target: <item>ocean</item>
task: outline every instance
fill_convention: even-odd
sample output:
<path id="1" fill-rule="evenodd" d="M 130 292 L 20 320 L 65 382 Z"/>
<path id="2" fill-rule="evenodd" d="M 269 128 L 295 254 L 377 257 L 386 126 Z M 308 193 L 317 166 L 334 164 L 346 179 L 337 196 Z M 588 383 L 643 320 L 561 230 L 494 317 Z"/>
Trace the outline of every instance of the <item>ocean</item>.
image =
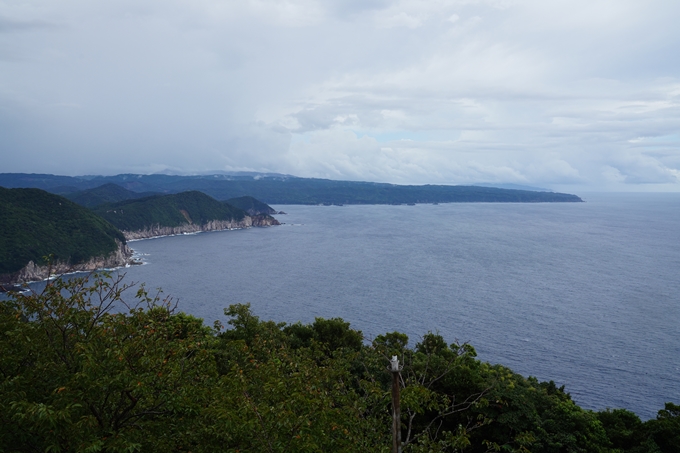
<path id="1" fill-rule="evenodd" d="M 209 326 L 216 320 L 227 321 L 222 310 L 233 303 L 249 303 L 259 318 L 290 322 L 312 322 L 315 317 L 346 319 L 369 340 L 386 331 L 405 332 L 413 345 L 428 331 L 440 333 L 448 342 L 470 342 L 482 360 L 503 364 L 522 374 L 564 385 L 578 404 L 587 409 L 626 408 L 646 419 L 654 417 L 666 401 L 680 402 L 680 194 L 584 194 L 585 203 L 549 203 L 533 204 L 469 203 L 407 206 L 274 206 L 289 214 L 277 216 L 282 226 L 149 239 L 129 243 L 147 264 L 126 269 L 126 281 L 145 282 L 149 289 L 159 288 L 179 301 L 179 309 L 204 319 Z"/>

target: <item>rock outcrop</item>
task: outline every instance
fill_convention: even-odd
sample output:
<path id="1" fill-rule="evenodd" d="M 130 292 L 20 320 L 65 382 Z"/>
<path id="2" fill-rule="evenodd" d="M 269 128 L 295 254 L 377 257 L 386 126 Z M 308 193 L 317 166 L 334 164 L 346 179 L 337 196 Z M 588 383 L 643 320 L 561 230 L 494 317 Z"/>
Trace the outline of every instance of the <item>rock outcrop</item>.
<path id="1" fill-rule="evenodd" d="M 118 246 L 116 250 L 107 256 L 97 257 L 92 258 L 86 262 L 78 264 L 73 264 L 62 262 L 56 262 L 49 265 L 38 265 L 31 261 L 23 268 L 17 272 L 9 274 L 4 274 L 0 275 L 0 283 L 5 283 L 10 284 L 44 280 L 52 275 L 58 275 L 73 272 L 86 271 L 93 271 L 99 269 L 112 268 L 124 266 L 132 263 L 132 251 L 126 244 L 116 241 Z"/>
<path id="2" fill-rule="evenodd" d="M 280 223 L 274 218 L 268 215 L 255 215 L 251 217 L 252 226 L 257 227 L 262 227 L 276 225 L 280 225 Z"/>
<path id="3" fill-rule="evenodd" d="M 213 220 L 200 225 L 192 223 L 188 223 L 174 227 L 156 225 L 141 230 L 133 231 L 122 231 L 127 241 L 130 240 L 144 239 L 156 237 L 200 232 L 224 230 L 242 228 L 271 226 L 281 224 L 274 218 L 267 215 L 258 215 L 256 216 L 247 216 L 243 219 L 239 221 L 235 220 Z"/>

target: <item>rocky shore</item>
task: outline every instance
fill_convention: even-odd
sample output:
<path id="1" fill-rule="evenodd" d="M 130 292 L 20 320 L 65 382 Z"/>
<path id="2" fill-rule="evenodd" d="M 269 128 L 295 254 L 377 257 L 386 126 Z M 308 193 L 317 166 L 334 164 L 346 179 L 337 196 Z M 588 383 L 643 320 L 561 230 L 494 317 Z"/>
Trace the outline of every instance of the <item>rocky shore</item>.
<path id="1" fill-rule="evenodd" d="M 95 257 L 84 263 L 76 264 L 61 262 L 56 262 L 49 265 L 39 265 L 31 261 L 23 268 L 17 272 L 6 274 L 0 274 L 0 285 L 11 285 L 43 280 L 51 276 L 74 272 L 87 272 L 100 269 L 121 267 L 132 264 L 136 264 L 132 258 L 133 251 L 125 244 L 117 241 L 118 249 L 105 257 Z M 277 220 L 268 215 L 245 216 L 241 221 L 230 221 L 214 220 L 201 225 L 189 223 L 176 227 L 164 227 L 158 225 L 135 231 L 122 231 L 126 241 L 181 234 L 242 228 L 271 226 L 280 224 Z"/>
<path id="2" fill-rule="evenodd" d="M 24 283 L 43 280 L 53 275 L 58 275 L 73 272 L 78 272 L 82 271 L 87 272 L 99 269 L 120 267 L 133 264 L 132 256 L 133 252 L 126 244 L 116 241 L 118 246 L 117 249 L 106 257 L 95 257 L 83 263 L 77 264 L 73 264 L 62 262 L 56 262 L 49 265 L 38 265 L 31 261 L 23 268 L 17 272 L 8 274 L 0 274 L 0 284 L 7 284 Z"/>
<path id="3" fill-rule="evenodd" d="M 278 221 L 272 217 L 267 215 L 257 215 L 253 216 L 247 216 L 243 219 L 239 221 L 232 220 L 228 221 L 222 220 L 213 220 L 201 225 L 190 223 L 174 227 L 156 225 L 141 230 L 131 231 L 122 231 L 127 240 L 136 240 L 164 236 L 202 232 L 254 227 L 262 227 L 276 225 L 281 225 Z"/>

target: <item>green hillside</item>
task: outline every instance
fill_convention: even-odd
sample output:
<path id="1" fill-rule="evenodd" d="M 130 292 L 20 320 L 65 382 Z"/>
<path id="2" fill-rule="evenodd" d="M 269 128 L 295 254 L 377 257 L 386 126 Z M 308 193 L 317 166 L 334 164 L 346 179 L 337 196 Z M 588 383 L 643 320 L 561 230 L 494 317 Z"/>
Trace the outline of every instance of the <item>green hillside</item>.
<path id="1" fill-rule="evenodd" d="M 10 189 L 0 188 L 0 264 L 0 274 L 12 273 L 18 271 L 31 261 L 40 262 L 44 256 L 52 255 L 55 260 L 78 264 L 96 256 L 108 255 L 117 248 L 115 240 L 125 242 L 123 234 L 110 224 L 87 209 L 59 196 L 37 189 Z"/>
<path id="2" fill-rule="evenodd" d="M 82 206 L 92 208 L 102 204 L 119 202 L 134 199 L 143 198 L 159 194 L 150 192 L 138 193 L 124 188 L 116 184 L 108 183 L 95 188 L 69 193 L 62 196 Z"/>
<path id="3" fill-rule="evenodd" d="M 242 220 L 247 214 L 242 210 L 218 201 L 203 193 L 196 191 L 190 191 L 177 194 L 156 196 L 101 205 L 92 210 L 121 230 L 132 231 L 141 230 L 154 225 L 174 227 L 186 224 L 196 224 L 201 225 L 213 220 Z"/>
<path id="4" fill-rule="evenodd" d="M 250 215 L 271 214 L 276 214 L 276 211 L 267 204 L 260 201 L 250 196 L 243 196 L 241 197 L 228 199 L 224 203 L 234 206 L 245 211 Z"/>

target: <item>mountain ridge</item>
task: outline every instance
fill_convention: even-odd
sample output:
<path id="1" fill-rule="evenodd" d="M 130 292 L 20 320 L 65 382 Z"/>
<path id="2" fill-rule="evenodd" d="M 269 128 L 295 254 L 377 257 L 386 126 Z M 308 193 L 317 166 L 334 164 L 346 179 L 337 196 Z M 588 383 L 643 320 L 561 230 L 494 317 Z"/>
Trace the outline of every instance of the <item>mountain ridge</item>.
<path id="1" fill-rule="evenodd" d="M 313 178 L 301 178 L 292 176 L 212 175 L 185 176 L 169 175 L 142 175 L 126 174 L 111 176 L 71 177 L 53 175 L 4 173 L 0 175 L 0 186 L 11 187 L 35 187 L 53 191 L 71 187 L 81 190 L 92 189 L 107 183 L 115 183 L 130 191 L 141 192 L 177 193 L 194 190 L 200 191 L 218 200 L 224 200 L 246 196 L 251 196 L 268 204 L 401 204 L 424 203 L 474 202 L 583 202 L 577 195 L 554 192 L 544 192 L 476 186 L 452 185 L 400 185 L 384 183 L 353 181 L 341 181 Z"/>

